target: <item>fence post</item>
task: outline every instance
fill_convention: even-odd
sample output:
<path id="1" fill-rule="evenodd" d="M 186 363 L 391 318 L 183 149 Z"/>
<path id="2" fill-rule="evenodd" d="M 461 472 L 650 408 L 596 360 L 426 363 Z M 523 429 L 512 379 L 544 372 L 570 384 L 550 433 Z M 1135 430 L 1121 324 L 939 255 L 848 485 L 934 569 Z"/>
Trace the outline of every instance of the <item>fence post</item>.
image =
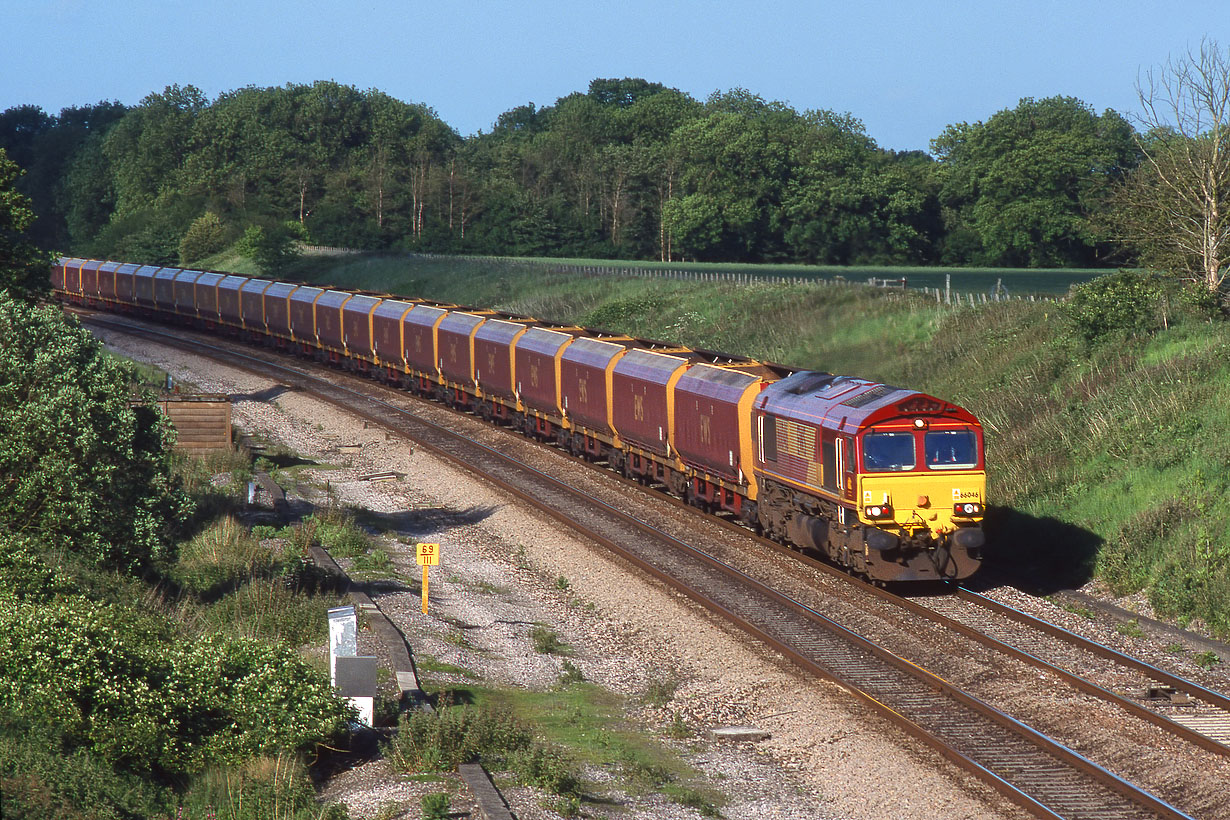
<path id="1" fill-rule="evenodd" d="M 946 274 L 945 289 L 945 302 L 951 304 L 951 274 Z"/>

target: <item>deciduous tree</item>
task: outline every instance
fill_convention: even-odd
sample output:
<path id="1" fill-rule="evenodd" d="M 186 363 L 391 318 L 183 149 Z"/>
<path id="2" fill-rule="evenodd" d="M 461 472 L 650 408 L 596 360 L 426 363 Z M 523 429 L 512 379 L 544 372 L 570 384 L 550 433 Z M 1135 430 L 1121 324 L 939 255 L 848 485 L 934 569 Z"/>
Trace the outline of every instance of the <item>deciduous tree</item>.
<path id="1" fill-rule="evenodd" d="M 38 250 L 27 238 L 27 233 L 35 217 L 28 199 L 16 190 L 15 183 L 21 172 L 17 165 L 9 160 L 4 149 L 0 149 L 0 291 L 7 290 L 16 296 L 31 297 L 48 288 L 49 257 Z"/>
<path id="2" fill-rule="evenodd" d="M 1137 249 L 1144 264 L 1175 273 L 1216 293 L 1222 289 L 1230 272 L 1230 51 L 1207 39 L 1200 47 L 1147 74 L 1137 86 L 1143 112 L 1137 142 L 1144 161 L 1119 190 L 1111 221 L 1113 236 Z"/>

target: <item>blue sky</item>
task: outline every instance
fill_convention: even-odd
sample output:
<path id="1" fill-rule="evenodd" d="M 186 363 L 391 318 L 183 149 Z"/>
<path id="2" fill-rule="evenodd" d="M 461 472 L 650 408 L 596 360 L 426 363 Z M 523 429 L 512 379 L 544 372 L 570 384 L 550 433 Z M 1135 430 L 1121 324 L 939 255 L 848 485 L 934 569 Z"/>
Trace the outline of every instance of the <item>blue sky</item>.
<path id="1" fill-rule="evenodd" d="M 950 123 L 983 120 L 1025 97 L 1074 96 L 1100 110 L 1137 111 L 1134 86 L 1140 73 L 1211 38 L 1230 48 L 1230 6 L 1221 2 L 1120 0 L 903 2 L 896 0 L 829 2 L 694 2 L 502 0 L 356 0 L 347 3 L 310 0 L 5 0 L 0 31 L 0 110 L 29 102 L 56 114 L 62 107 L 115 99 L 130 105 L 172 83 L 196 85 L 210 96 L 245 85 L 267 86 L 330 79 L 428 105 L 463 135 L 489 129 L 501 112 L 528 102 L 546 106 L 597 77 L 644 77 L 699 97 L 738 86 L 801 110 L 821 108 L 854 114 L 881 146 L 899 150 L 922 149 Z"/>

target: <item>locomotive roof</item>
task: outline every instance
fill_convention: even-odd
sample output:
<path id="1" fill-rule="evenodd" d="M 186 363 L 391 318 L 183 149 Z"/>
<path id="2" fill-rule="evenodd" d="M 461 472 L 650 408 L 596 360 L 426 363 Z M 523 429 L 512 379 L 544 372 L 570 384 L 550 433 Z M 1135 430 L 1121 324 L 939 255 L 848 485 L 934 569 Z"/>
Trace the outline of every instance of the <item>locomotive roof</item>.
<path id="1" fill-rule="evenodd" d="M 858 378 L 805 370 L 771 384 L 757 396 L 754 406 L 776 416 L 845 432 L 852 432 L 892 418 L 915 415 L 931 416 L 940 415 L 977 425 L 977 420 L 966 410 L 943 400 L 912 390 Z"/>

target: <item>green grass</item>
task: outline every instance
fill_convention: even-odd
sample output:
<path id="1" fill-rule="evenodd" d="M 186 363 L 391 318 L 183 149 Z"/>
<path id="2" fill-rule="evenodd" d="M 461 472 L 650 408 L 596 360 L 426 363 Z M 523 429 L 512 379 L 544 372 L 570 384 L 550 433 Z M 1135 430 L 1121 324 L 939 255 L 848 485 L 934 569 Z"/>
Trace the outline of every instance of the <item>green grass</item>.
<path id="1" fill-rule="evenodd" d="M 440 661 L 434 655 L 415 653 L 414 658 L 415 665 L 418 673 L 432 673 L 459 676 L 473 680 L 478 680 L 481 676 L 477 673 L 465 667 Z"/>
<path id="2" fill-rule="evenodd" d="M 614 787 L 640 795 L 661 794 L 681 805 L 691 806 L 707 816 L 716 816 L 722 801 L 721 795 L 704 784 L 702 775 L 686 764 L 673 749 L 624 721 L 625 702 L 617 695 L 589 683 L 578 682 L 546 692 L 460 687 L 448 688 L 443 700 L 467 704 L 472 721 L 488 720 L 500 727 L 471 733 L 502 738 L 512 733 L 509 724 L 534 727 L 538 744 L 557 753 L 544 757 L 569 772 L 592 766 L 615 776 Z M 578 783 L 573 787 L 588 794 L 598 788 L 595 784 Z M 515 762 L 508 762 L 504 752 L 493 756 L 506 761 L 520 779 Z M 440 742 L 445 746 L 462 745 L 457 741 Z"/>
<path id="3" fill-rule="evenodd" d="M 535 624 L 531 629 L 530 633 L 531 643 L 535 651 L 541 654 L 554 654 L 558 655 L 567 654 L 569 650 L 568 645 L 561 640 L 556 632 L 543 624 Z"/>

